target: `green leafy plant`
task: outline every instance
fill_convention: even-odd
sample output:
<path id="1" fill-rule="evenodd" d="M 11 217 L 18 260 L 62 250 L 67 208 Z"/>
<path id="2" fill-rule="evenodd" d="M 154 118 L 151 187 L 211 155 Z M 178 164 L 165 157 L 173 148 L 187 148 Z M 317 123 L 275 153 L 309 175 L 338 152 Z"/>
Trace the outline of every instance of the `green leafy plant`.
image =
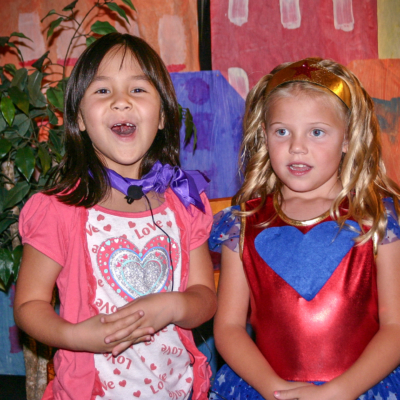
<path id="1" fill-rule="evenodd" d="M 65 64 L 77 38 L 84 37 L 88 46 L 101 36 L 117 30 L 108 22 L 97 21 L 92 24 L 88 32 L 83 31 L 84 23 L 95 9 L 104 8 L 129 23 L 126 11 L 113 1 L 107 0 L 96 0 L 94 5 L 85 15 L 82 20 L 78 20 L 76 7 L 78 0 L 75 0 L 58 12 L 53 9 L 48 12 L 42 21 L 55 16 L 50 22 L 47 32 L 48 39 L 57 31 L 66 27 L 66 23 L 74 22 L 75 28 L 62 65 L 52 63 L 48 51 L 29 67 L 18 68 L 13 64 L 0 65 L 0 162 L 1 166 L 0 175 L 0 289 L 6 290 L 17 278 L 22 252 L 18 230 L 19 212 L 30 196 L 43 189 L 55 167 L 64 155 L 62 114 L 64 105 L 64 92 L 67 81 Z M 23 56 L 15 40 L 31 40 L 21 33 L 15 32 L 7 37 L 0 37 L 0 46 L 18 54 L 23 63 Z M 194 149 L 197 142 L 197 133 L 189 110 L 180 108 L 180 114 L 185 124 L 185 144 L 194 136 Z M 131 11 L 136 9 L 130 0 L 121 0 Z"/>

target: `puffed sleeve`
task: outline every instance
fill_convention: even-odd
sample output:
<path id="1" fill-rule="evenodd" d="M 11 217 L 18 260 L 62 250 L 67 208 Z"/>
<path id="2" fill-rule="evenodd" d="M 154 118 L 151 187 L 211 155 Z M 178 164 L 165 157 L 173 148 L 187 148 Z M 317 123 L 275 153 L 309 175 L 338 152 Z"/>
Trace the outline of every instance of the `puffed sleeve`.
<path id="1" fill-rule="evenodd" d="M 398 217 L 394 205 L 392 198 L 385 198 L 383 201 L 386 209 L 387 221 L 386 233 L 384 238 L 381 243 L 382 245 L 394 242 L 400 239 L 400 227 L 398 221 Z"/>
<path id="2" fill-rule="evenodd" d="M 204 191 L 201 195 L 201 199 L 205 207 L 205 211 L 204 213 L 193 206 L 190 214 L 191 221 L 191 229 L 190 250 L 195 249 L 208 240 L 210 233 L 213 221 L 213 217 L 211 207 L 208 199 Z"/>
<path id="3" fill-rule="evenodd" d="M 239 253 L 240 224 L 240 217 L 234 214 L 234 210 L 241 210 L 239 205 L 229 207 L 215 214 L 209 242 L 209 249 L 215 252 L 221 252 L 221 246 L 225 245 L 232 250 Z"/>
<path id="4" fill-rule="evenodd" d="M 66 250 L 68 247 L 68 225 L 67 221 L 71 222 L 71 207 L 58 202 L 54 196 L 49 196 L 39 193 L 31 197 L 22 209 L 19 221 L 19 229 L 23 244 L 28 244 L 47 256 L 62 266 L 65 266 L 66 254 Z"/>

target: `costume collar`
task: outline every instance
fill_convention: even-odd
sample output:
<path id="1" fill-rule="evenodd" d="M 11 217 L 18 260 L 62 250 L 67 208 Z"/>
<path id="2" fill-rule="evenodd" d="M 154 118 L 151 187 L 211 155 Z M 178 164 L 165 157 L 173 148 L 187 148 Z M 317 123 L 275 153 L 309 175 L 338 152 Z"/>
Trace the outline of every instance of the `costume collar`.
<path id="1" fill-rule="evenodd" d="M 162 165 L 160 161 L 157 161 L 149 172 L 140 179 L 132 179 L 123 177 L 113 170 L 106 168 L 109 180 L 112 187 L 126 195 L 130 186 L 141 186 L 143 193 L 146 194 L 151 191 L 158 193 L 164 193 L 169 186 L 187 209 L 191 204 L 203 212 L 205 212 L 205 208 L 199 194 L 202 193 L 208 185 L 209 179 L 199 171 L 195 170 L 189 171 L 185 171 L 178 167 L 167 164 Z"/>

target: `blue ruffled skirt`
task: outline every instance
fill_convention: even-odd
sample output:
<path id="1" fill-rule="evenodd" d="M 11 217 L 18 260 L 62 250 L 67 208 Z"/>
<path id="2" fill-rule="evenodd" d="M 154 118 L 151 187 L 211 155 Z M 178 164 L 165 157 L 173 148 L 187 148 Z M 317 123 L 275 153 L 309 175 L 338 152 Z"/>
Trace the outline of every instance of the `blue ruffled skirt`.
<path id="1" fill-rule="evenodd" d="M 259 393 L 236 374 L 228 365 L 224 365 L 218 372 L 215 377 L 213 385 L 211 389 L 210 400 L 243 400 L 247 399 L 254 400 L 265 400 Z M 400 399 L 400 366 L 396 369 L 383 380 L 379 383 L 360 396 L 358 400 L 395 400 Z"/>

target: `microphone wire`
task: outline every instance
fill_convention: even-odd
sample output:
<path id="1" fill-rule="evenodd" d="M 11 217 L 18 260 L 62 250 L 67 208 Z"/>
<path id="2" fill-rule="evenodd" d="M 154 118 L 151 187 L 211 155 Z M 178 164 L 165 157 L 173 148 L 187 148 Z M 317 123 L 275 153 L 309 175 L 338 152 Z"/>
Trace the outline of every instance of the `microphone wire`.
<path id="1" fill-rule="evenodd" d="M 144 192 L 143 195 L 145 198 L 147 202 L 149 209 L 150 210 L 153 223 L 158 228 L 166 235 L 168 239 L 169 249 L 169 254 L 170 262 L 172 273 L 171 281 L 172 285 L 171 292 L 173 292 L 174 286 L 174 267 L 172 259 L 172 252 L 171 248 L 172 244 L 171 243 L 171 239 L 167 232 L 160 227 L 156 222 L 154 218 L 153 211 L 149 200 L 146 194 Z"/>

